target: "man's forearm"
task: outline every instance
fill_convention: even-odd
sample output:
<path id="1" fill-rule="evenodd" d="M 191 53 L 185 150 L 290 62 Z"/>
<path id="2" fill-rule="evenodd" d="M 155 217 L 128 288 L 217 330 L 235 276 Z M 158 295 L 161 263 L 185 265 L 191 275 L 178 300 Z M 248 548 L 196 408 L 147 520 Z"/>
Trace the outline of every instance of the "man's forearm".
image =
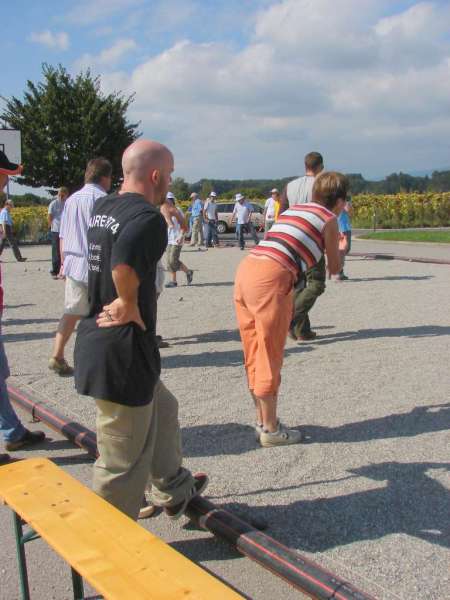
<path id="1" fill-rule="evenodd" d="M 136 273 L 130 266 L 124 264 L 115 266 L 112 272 L 112 277 L 118 297 L 127 304 L 137 304 L 138 290 L 140 282 Z"/>

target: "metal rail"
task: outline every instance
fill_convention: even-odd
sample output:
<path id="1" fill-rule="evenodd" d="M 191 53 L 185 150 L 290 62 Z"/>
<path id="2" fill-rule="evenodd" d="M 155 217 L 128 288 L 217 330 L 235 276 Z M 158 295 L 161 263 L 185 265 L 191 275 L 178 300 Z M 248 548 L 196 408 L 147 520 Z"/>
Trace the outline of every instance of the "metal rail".
<path id="1" fill-rule="evenodd" d="M 230 512 L 219 507 L 202 497 L 196 497 L 189 503 L 186 515 L 199 526 L 221 539 L 227 542 L 239 552 L 256 562 L 297 589 L 317 600 L 375 600 L 375 598 L 359 590 L 350 583 L 334 575 L 296 551 L 290 549 Z M 30 413 L 34 419 L 39 420 L 58 432 L 93 456 L 97 456 L 96 434 L 77 422 L 72 421 L 43 402 L 13 387 L 8 386 L 9 396 L 14 403 Z"/>

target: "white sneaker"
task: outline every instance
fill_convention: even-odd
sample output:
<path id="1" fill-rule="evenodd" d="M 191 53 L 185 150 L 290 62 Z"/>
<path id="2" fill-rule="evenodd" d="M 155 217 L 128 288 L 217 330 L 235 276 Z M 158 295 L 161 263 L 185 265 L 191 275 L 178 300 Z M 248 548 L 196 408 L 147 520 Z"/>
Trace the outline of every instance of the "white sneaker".
<path id="1" fill-rule="evenodd" d="M 303 442 L 303 437 L 302 433 L 296 430 L 288 429 L 280 423 L 277 432 L 262 431 L 259 440 L 262 447 L 272 447 L 277 446 L 297 444 Z"/>

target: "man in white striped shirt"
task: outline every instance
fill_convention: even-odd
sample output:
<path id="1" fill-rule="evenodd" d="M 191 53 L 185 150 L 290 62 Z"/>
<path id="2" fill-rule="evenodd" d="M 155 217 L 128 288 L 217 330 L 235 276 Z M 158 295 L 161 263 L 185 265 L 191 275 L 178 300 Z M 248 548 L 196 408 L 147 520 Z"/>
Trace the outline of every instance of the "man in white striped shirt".
<path id="1" fill-rule="evenodd" d="M 89 309 L 87 288 L 88 276 L 88 256 L 87 233 L 89 222 L 96 200 L 107 194 L 111 186 L 112 166 L 106 158 L 97 158 L 89 161 L 85 173 L 85 185 L 66 200 L 61 220 L 60 232 L 62 267 L 66 281 L 65 288 L 65 300 L 64 313 L 59 323 L 55 339 L 53 353 L 49 361 L 49 369 L 53 370 L 60 375 L 73 375 L 73 368 L 69 366 L 64 356 L 65 347 L 79 319 L 87 314 Z"/>

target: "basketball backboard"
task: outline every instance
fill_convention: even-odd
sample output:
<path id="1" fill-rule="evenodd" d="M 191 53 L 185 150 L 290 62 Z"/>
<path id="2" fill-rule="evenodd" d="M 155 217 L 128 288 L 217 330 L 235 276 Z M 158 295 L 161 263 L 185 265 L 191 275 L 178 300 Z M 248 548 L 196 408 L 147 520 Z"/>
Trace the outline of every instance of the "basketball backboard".
<path id="1" fill-rule="evenodd" d="M 0 149 L 5 153 L 8 158 L 10 162 L 14 163 L 21 164 L 21 133 L 19 130 L 7 129 L 0 129 Z"/>

